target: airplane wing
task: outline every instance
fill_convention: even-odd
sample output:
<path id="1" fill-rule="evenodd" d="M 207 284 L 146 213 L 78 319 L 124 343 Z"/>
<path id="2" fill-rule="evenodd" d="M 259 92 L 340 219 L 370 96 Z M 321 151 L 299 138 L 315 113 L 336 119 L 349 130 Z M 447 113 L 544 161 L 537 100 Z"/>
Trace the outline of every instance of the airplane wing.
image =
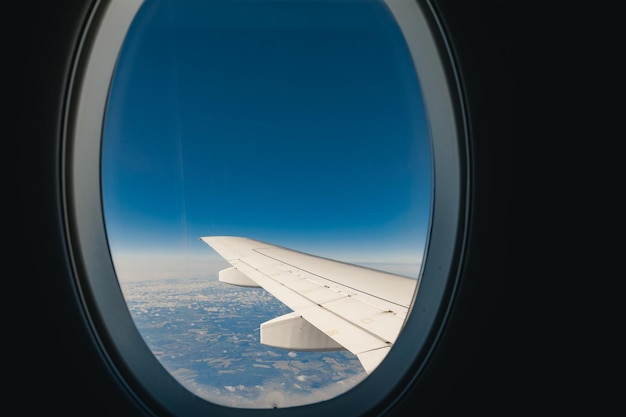
<path id="1" fill-rule="evenodd" d="M 371 373 L 384 358 L 398 336 L 408 312 L 417 284 L 417 280 L 385 272 L 319 257 L 247 238 L 226 236 L 212 236 L 200 238 L 233 266 L 219 272 L 219 280 L 234 285 L 262 287 L 294 311 L 261 324 L 261 343 L 285 349 L 315 351 L 348 350 L 357 356 L 367 373 Z"/>

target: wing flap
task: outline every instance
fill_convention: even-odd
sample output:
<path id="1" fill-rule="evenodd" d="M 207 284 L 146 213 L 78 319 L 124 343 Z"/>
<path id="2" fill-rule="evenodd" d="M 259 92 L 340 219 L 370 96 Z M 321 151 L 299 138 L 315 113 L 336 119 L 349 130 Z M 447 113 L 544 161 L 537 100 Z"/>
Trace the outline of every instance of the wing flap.
<path id="1" fill-rule="evenodd" d="M 311 306 L 297 311 L 303 318 L 339 343 L 352 353 L 356 355 L 367 351 L 374 350 L 391 345 L 372 333 L 366 331 L 350 322 L 340 318 L 329 310 L 315 306 Z"/>
<path id="2" fill-rule="evenodd" d="M 357 355 L 362 365 L 368 374 L 372 372 L 385 357 L 389 351 L 391 347 L 386 347 L 379 349 L 365 352 Z"/>
<path id="3" fill-rule="evenodd" d="M 376 335 L 380 338 L 389 343 L 393 343 L 397 337 L 398 331 L 402 326 L 404 322 L 404 317 L 389 311 L 384 311 L 367 304 L 360 302 L 356 297 L 347 297 L 340 299 L 334 300 L 324 305 L 324 307 L 345 319 Z"/>

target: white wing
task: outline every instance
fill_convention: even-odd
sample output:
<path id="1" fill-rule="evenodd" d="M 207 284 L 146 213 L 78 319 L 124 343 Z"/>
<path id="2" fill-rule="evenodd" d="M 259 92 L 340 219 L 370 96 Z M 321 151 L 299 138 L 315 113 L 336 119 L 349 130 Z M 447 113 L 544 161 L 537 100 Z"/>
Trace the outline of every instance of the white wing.
<path id="1" fill-rule="evenodd" d="M 251 286 L 260 286 L 291 308 L 293 312 L 261 324 L 261 343 L 271 346 L 294 350 L 308 350 L 317 351 L 346 349 L 358 357 L 366 372 L 371 373 L 384 358 L 396 339 L 402 327 L 416 288 L 417 280 L 397 275 L 315 256 L 242 237 L 212 236 L 200 238 L 233 266 L 219 273 L 220 281 L 236 285 Z"/>

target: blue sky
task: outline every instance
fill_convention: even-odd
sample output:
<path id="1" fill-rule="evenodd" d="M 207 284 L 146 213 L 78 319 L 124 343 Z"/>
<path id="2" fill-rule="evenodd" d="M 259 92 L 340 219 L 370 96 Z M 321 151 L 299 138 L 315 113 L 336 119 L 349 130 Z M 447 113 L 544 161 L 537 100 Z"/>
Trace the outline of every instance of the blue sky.
<path id="1" fill-rule="evenodd" d="M 364 264 L 416 264 L 421 259 L 428 225 L 432 182 L 428 130 L 418 82 L 403 37 L 382 1 L 147 1 L 141 8 L 127 35 L 112 83 L 104 127 L 102 173 L 104 211 L 110 245 L 120 280 L 197 276 L 223 261 L 198 237 L 209 235 L 239 235 L 335 259 Z M 415 267 L 406 274 L 418 275 Z"/>

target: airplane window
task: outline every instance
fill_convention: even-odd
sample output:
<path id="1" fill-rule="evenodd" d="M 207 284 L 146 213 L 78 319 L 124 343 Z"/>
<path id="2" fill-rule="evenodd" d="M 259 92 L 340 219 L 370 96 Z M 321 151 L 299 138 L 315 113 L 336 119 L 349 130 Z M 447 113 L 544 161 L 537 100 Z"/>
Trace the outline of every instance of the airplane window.
<path id="1" fill-rule="evenodd" d="M 111 3 L 96 13 L 77 72 L 69 122 L 68 195 L 81 289 L 94 326 L 111 361 L 131 390 L 138 390 L 176 416 L 198 412 L 298 407 L 302 413 L 318 414 L 328 403 L 347 404 L 355 412 L 383 401 L 402 377 L 419 369 L 443 315 L 453 279 L 462 214 L 462 118 L 444 49 L 434 37 L 436 24 L 417 3 L 397 1 L 139 1 Z"/>
<path id="2" fill-rule="evenodd" d="M 375 278 L 397 286 L 404 303 L 395 313 L 399 331 L 417 283 L 429 223 L 431 183 L 429 138 L 419 84 L 402 34 L 383 2 L 305 2 L 145 1 L 131 25 L 119 57 L 107 106 L 102 147 L 102 185 L 105 222 L 114 265 L 135 323 L 151 350 L 176 379 L 195 394 L 212 402 L 239 407 L 293 406 L 332 398 L 359 383 L 374 365 L 358 360 L 362 350 L 378 349 L 378 345 L 325 347 L 312 344 L 282 348 L 260 343 L 267 333 L 260 324 L 291 312 L 289 307 L 263 289 L 233 286 L 218 281 L 218 272 L 231 266 L 198 238 L 207 235 L 236 235 L 408 277 L 404 280 L 387 273 Z M 356 269 L 349 289 L 332 288 L 323 297 L 353 297 L 369 270 Z M 304 263 L 311 285 L 319 285 L 314 265 Z M 393 342 L 394 334 L 381 341 L 383 348 Z M 363 306 L 355 302 L 352 314 Z M 341 281 L 333 275 L 326 283 Z M 308 285 L 301 294 L 312 293 Z"/>

